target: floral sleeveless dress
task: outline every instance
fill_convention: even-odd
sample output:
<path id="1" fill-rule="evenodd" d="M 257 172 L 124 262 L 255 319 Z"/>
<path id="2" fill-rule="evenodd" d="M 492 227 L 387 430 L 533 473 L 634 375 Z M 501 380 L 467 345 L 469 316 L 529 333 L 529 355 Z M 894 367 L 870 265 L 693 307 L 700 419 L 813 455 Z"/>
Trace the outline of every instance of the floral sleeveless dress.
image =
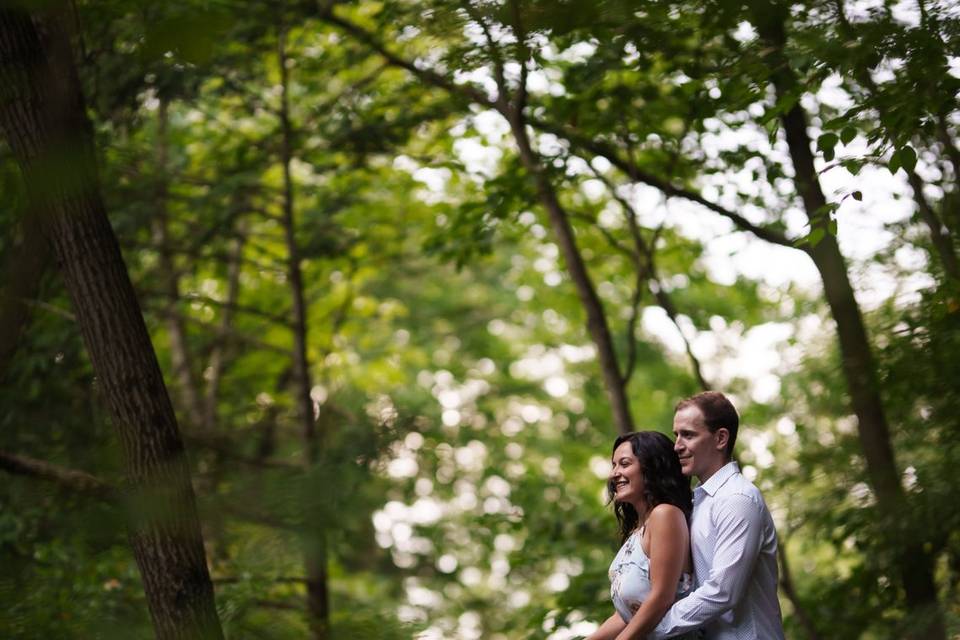
<path id="1" fill-rule="evenodd" d="M 628 537 L 611 564 L 609 570 L 611 585 L 611 598 L 616 610 L 625 622 L 629 622 L 640 605 L 648 596 L 651 590 L 650 573 L 650 562 L 641 545 L 641 531 L 636 531 Z M 693 589 L 693 576 L 689 573 L 682 573 L 676 592 L 676 600 L 686 597 Z M 694 640 L 700 636 L 696 632 L 676 637 L 680 640 Z"/>

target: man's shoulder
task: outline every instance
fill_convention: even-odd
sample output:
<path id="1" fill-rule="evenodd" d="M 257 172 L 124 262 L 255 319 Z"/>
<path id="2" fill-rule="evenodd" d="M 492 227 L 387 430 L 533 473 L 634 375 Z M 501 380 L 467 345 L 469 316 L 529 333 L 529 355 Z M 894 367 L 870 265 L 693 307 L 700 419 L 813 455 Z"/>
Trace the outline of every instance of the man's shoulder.
<path id="1" fill-rule="evenodd" d="M 734 499 L 738 497 L 744 497 L 760 505 L 765 505 L 761 491 L 748 479 L 738 471 L 731 475 L 717 491 L 715 496 L 717 500 Z"/>

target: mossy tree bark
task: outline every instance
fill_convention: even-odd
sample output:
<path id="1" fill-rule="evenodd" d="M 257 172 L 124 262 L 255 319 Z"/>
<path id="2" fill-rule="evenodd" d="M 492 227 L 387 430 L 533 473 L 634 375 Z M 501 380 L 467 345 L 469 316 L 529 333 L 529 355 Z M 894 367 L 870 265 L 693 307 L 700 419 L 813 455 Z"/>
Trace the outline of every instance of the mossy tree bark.
<path id="1" fill-rule="evenodd" d="M 157 639 L 222 639 L 183 443 L 162 374 L 99 190 L 91 124 L 87 117 L 67 34 L 54 15 L 33 16 L 19 9 L 1 8 L 0 13 L 0 125 L 21 169 L 33 212 L 61 270 L 96 377 L 97 386 L 108 407 L 121 441 L 126 480 L 122 493 L 127 507 L 129 540 L 140 571 Z"/>

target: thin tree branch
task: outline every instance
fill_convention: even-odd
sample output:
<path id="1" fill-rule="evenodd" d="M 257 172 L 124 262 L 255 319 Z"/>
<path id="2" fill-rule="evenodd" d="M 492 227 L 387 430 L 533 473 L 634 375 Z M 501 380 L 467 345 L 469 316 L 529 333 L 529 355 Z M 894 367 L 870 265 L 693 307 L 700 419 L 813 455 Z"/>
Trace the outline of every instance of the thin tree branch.
<path id="1" fill-rule="evenodd" d="M 215 585 L 222 585 L 244 583 L 252 583 L 257 584 L 265 582 L 269 582 L 283 584 L 302 584 L 306 582 L 308 578 L 298 577 L 248 577 L 227 576 L 223 577 L 216 577 L 212 579 Z"/>
<path id="2" fill-rule="evenodd" d="M 960 279 L 960 266 L 950 235 L 943 233 L 941 220 L 931 206 L 923 192 L 923 182 L 915 170 L 904 167 L 917 205 L 918 213 L 929 229 L 932 242 L 947 276 L 955 281 Z"/>
<path id="3" fill-rule="evenodd" d="M 433 70 L 422 68 L 391 51 L 372 34 L 347 19 L 337 16 L 331 8 L 320 15 L 321 19 L 341 29 L 369 47 L 379 54 L 392 65 L 402 68 L 429 84 L 436 87 L 444 89 L 451 93 L 463 96 L 479 104 L 499 110 L 496 101 L 489 98 L 483 91 L 471 84 L 458 84 Z"/>
<path id="4" fill-rule="evenodd" d="M 119 498 L 117 490 L 109 484 L 86 472 L 64 467 L 42 460 L 23 455 L 0 450 L 0 468 L 9 473 L 47 480 L 65 488 L 110 502 L 115 502 Z"/>
<path id="5" fill-rule="evenodd" d="M 18 301 L 25 305 L 43 310 L 75 323 L 76 319 L 76 315 L 67 309 L 39 300 L 30 300 L 22 299 Z"/>
<path id="6" fill-rule="evenodd" d="M 527 121 L 535 128 L 551 133 L 568 141 L 573 148 L 580 149 L 596 156 L 602 156 L 619 169 L 633 181 L 654 187 L 669 197 L 681 198 L 698 204 L 731 220 L 741 230 L 748 231 L 761 239 L 794 249 L 803 250 L 779 230 L 769 227 L 754 224 L 739 214 L 707 200 L 700 194 L 692 190 L 672 185 L 667 181 L 641 169 L 636 163 L 626 158 L 612 145 L 601 140 L 588 137 L 569 127 L 562 127 L 537 118 L 531 118 Z"/>
<path id="7" fill-rule="evenodd" d="M 291 325 L 288 317 L 281 314 L 270 313 L 254 307 L 229 302 L 229 300 L 223 301 L 194 292 L 182 294 L 179 301 L 188 302 L 196 302 L 220 308 L 227 309 L 266 320 L 274 324 L 290 329 Z M 169 299 L 169 293 L 150 289 L 138 291 L 138 297 L 144 301 L 148 301 L 152 298 Z"/>
<path id="8" fill-rule="evenodd" d="M 821 637 L 812 621 L 808 615 L 806 609 L 800 601 L 793 582 L 786 551 L 786 540 L 781 540 L 778 544 L 778 557 L 780 565 L 780 587 L 784 594 L 793 606 L 794 612 L 804 631 L 808 640 L 820 640 Z"/>
<path id="9" fill-rule="evenodd" d="M 194 448 L 212 451 L 224 459 L 239 463 L 253 468 L 264 469 L 272 469 L 296 472 L 302 472 L 302 465 L 275 459 L 245 456 L 233 450 L 230 446 L 231 442 L 226 437 L 190 435 L 184 439 Z"/>
<path id="10" fill-rule="evenodd" d="M 209 356 L 207 368 L 209 375 L 205 375 L 207 384 L 204 396 L 204 427 L 209 432 L 214 432 L 217 426 L 218 418 L 217 408 L 219 400 L 220 383 L 226 364 L 226 338 L 232 327 L 237 298 L 239 294 L 242 256 L 244 241 L 241 233 L 239 238 L 235 239 L 227 267 L 227 277 L 228 281 L 227 296 L 223 309 L 220 326 L 217 335 L 217 339 Z"/>
<path id="11" fill-rule="evenodd" d="M 527 35 L 523 26 L 519 0 L 510 0 L 515 38 L 517 39 L 518 61 L 521 67 L 519 83 L 512 104 L 512 109 L 518 114 L 522 113 L 527 105 L 528 94 L 527 81 L 529 71 L 528 66 L 530 59 L 530 52 L 526 42 Z"/>
<path id="12" fill-rule="evenodd" d="M 509 95 L 507 92 L 507 83 L 505 75 L 503 58 L 500 51 L 489 30 L 489 26 L 484 18 L 473 6 L 469 0 L 462 0 L 461 5 L 467 13 L 481 28 L 484 35 L 489 53 L 494 64 L 494 78 L 498 88 L 498 94 L 496 102 L 506 105 L 509 101 Z"/>
<path id="13" fill-rule="evenodd" d="M 256 599 L 251 602 L 256 606 L 263 608 L 274 609 L 288 611 L 303 611 L 304 607 L 301 605 L 286 602 L 263 599 Z"/>
<path id="14" fill-rule="evenodd" d="M 663 285 L 656 269 L 654 248 L 656 240 L 659 236 L 662 226 L 655 231 L 654 243 L 647 243 L 640 230 L 637 213 L 632 204 L 622 197 L 609 179 L 591 166 L 591 169 L 596 177 L 603 182 L 614 199 L 618 202 L 625 216 L 636 249 L 634 253 L 636 257 L 635 264 L 638 277 L 637 286 L 641 285 L 641 277 L 646 280 L 658 304 L 667 313 L 668 317 L 675 326 L 684 343 L 685 351 L 701 390 L 709 390 L 711 387 L 703 375 L 700 362 L 693 352 L 691 344 L 680 325 L 676 307 Z M 635 339 L 631 325 L 628 344 L 633 345 Z M 636 306 L 631 319 L 636 322 Z M 646 258 L 646 264 L 641 263 L 640 256 Z M 630 368 L 625 378 L 632 374 L 632 368 Z M 635 294 L 635 300 L 639 303 L 639 296 Z"/>
<path id="15" fill-rule="evenodd" d="M 226 334 L 229 338 L 248 345 L 271 352 L 288 356 L 290 355 L 289 349 L 283 348 L 269 343 L 235 329 L 230 329 Z M 221 326 L 204 321 L 189 315 L 177 312 L 179 317 L 192 324 L 197 325 L 207 330 L 212 334 L 217 335 L 221 332 Z"/>
<path id="16" fill-rule="evenodd" d="M 636 364 L 636 326 L 639 315 L 639 308 L 642 300 L 644 289 L 644 285 L 648 275 L 644 270 L 635 269 L 635 283 L 634 290 L 631 301 L 630 314 L 627 322 L 626 333 L 627 353 L 623 376 L 623 386 L 627 386 L 634 372 Z"/>

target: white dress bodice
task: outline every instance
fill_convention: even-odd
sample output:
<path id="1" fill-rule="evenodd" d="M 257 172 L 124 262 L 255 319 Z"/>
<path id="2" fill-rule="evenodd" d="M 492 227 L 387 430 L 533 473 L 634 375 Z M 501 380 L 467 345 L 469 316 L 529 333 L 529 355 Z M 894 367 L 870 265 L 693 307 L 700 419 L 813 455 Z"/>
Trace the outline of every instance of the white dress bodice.
<path id="1" fill-rule="evenodd" d="M 640 605 L 649 595 L 651 588 L 649 559 L 642 548 L 640 531 L 636 531 L 627 538 L 608 569 L 611 583 L 611 598 L 616 610 L 625 622 L 629 622 Z M 682 573 L 676 592 L 676 599 L 683 598 L 693 590 L 693 576 L 689 573 Z"/>

